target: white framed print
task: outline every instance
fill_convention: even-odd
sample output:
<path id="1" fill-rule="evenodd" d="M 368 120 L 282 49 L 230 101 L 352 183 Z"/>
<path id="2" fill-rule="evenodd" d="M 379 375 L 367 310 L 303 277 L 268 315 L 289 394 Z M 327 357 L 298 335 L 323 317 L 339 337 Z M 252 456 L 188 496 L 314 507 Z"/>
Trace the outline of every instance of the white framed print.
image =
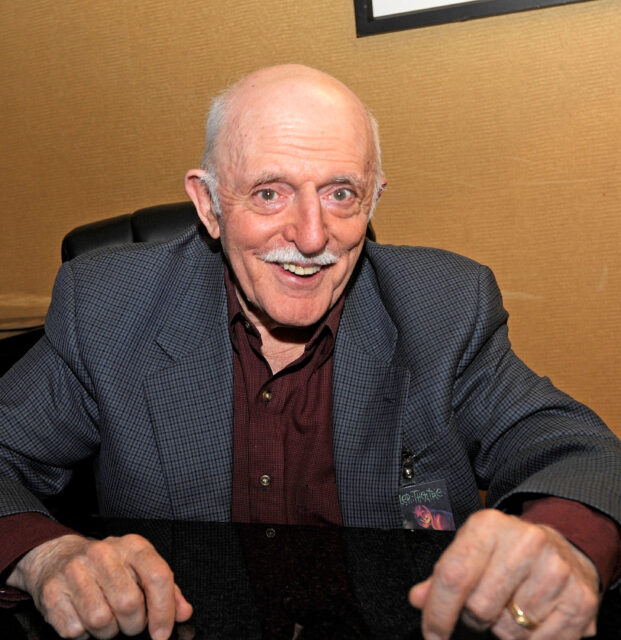
<path id="1" fill-rule="evenodd" d="M 357 36 L 366 36 L 384 32 L 431 26 L 450 22 L 461 21 L 508 13 L 592 0 L 420 0 L 354 0 Z"/>

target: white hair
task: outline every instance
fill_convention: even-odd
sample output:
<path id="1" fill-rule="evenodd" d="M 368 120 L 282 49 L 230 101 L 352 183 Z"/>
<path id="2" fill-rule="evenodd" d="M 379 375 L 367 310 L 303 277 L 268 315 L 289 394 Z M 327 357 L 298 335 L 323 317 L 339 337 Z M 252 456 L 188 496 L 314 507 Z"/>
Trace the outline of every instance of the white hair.
<path id="1" fill-rule="evenodd" d="M 211 203 L 211 211 L 218 217 L 222 217 L 222 210 L 218 190 L 218 181 L 215 172 L 206 169 L 204 175 L 199 179 L 206 189 L 210 197 Z"/>
<path id="2" fill-rule="evenodd" d="M 206 122 L 206 130 L 205 143 L 200 165 L 205 172 L 201 180 L 208 192 L 211 200 L 213 212 L 218 216 L 222 216 L 222 210 L 218 192 L 217 157 L 217 146 L 219 137 L 229 114 L 230 106 L 234 91 L 239 83 L 236 83 L 224 90 L 213 99 Z M 373 148 L 375 176 L 373 195 L 369 212 L 369 221 L 372 218 L 376 204 L 384 188 L 384 178 L 381 165 L 381 152 L 378 122 L 366 105 L 362 104 L 368 120 L 371 132 Z"/>

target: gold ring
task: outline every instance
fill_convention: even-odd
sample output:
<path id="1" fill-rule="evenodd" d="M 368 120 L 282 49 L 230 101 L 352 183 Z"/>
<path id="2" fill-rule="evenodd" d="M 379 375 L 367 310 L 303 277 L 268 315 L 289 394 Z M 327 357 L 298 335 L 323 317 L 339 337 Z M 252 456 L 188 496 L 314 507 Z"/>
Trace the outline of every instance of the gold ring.
<path id="1" fill-rule="evenodd" d="M 526 615 L 524 611 L 511 599 L 506 606 L 509 612 L 513 618 L 515 622 L 523 628 L 529 630 L 533 630 L 537 628 L 539 624 Z"/>

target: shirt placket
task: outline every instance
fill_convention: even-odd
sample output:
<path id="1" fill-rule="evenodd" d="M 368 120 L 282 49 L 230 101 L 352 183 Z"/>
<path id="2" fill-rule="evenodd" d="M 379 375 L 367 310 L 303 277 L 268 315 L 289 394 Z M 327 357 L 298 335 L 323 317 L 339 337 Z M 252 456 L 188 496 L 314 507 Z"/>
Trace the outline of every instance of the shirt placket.
<path id="1" fill-rule="evenodd" d="M 283 381 L 277 377 L 270 376 L 260 388 L 252 403 L 250 419 L 250 434 L 249 441 L 250 447 L 249 468 L 250 508 L 253 520 L 264 522 L 280 522 L 282 518 L 282 506 L 284 499 L 284 449 L 283 436 L 279 418 L 283 395 L 282 391 Z"/>

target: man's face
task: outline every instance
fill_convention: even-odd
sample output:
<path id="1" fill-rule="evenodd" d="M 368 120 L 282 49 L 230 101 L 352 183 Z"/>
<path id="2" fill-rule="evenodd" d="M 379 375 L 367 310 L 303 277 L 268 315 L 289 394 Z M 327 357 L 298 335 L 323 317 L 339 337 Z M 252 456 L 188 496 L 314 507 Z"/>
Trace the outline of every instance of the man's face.
<path id="1" fill-rule="evenodd" d="M 223 215 L 207 225 L 211 234 L 219 236 L 242 293 L 240 300 L 254 321 L 268 328 L 276 326 L 308 326 L 318 321 L 341 295 L 352 273 L 363 246 L 375 181 L 372 148 L 366 118 L 360 108 L 330 94 L 302 95 L 293 89 L 276 104 L 271 101 L 236 111 L 237 115 L 229 119 L 218 156 L 219 192 Z M 276 250 L 289 250 L 290 254 L 277 254 Z"/>

